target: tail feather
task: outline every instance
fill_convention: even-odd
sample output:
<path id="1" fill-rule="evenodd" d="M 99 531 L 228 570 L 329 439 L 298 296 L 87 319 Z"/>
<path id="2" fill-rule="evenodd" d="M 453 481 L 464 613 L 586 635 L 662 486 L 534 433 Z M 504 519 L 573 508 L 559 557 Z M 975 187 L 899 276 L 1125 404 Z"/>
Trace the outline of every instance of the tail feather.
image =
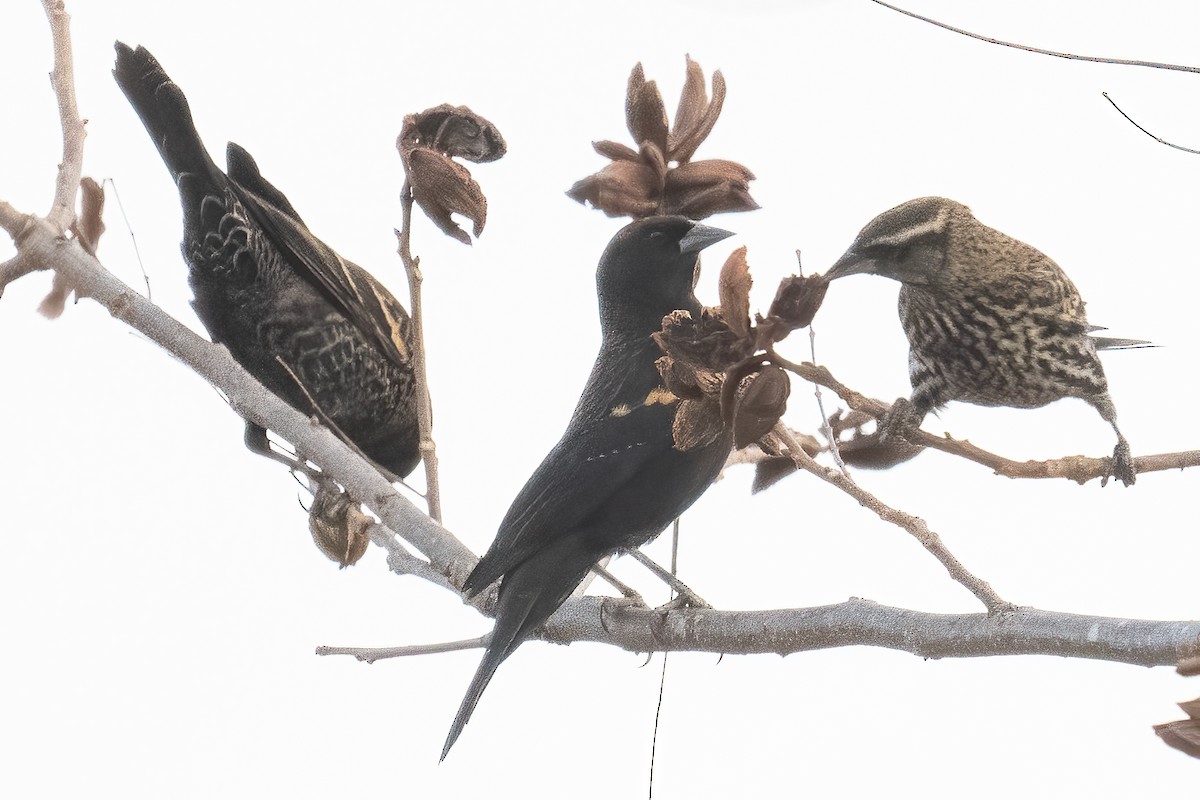
<path id="1" fill-rule="evenodd" d="M 444 760 L 470 719 L 481 696 L 499 666 L 519 645 L 529 617 L 538 599 L 537 593 L 526 592 L 519 595 L 520 603 L 510 607 L 502 600 L 497 612 L 497 622 L 481 662 L 467 690 L 448 734 L 439 761 Z"/>
<path id="2" fill-rule="evenodd" d="M 1161 346 L 1148 341 L 1123 338 L 1105 337 L 1091 337 L 1096 344 L 1097 350 L 1113 350 L 1134 349 L 1153 348 Z"/>
<path id="3" fill-rule="evenodd" d="M 116 62 L 113 72 L 114 78 L 142 121 L 175 181 L 179 183 L 182 175 L 196 175 L 203 182 L 211 182 L 222 175 L 204 147 L 195 128 L 188 103 L 182 90 L 174 83 L 151 53 L 143 47 L 133 49 L 121 42 L 115 42 Z"/>

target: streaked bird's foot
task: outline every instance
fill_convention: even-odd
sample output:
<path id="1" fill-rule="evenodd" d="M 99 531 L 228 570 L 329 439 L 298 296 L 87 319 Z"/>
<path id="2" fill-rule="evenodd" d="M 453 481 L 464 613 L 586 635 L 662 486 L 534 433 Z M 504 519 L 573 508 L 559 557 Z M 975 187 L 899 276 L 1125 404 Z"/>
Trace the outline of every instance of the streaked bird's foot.
<path id="1" fill-rule="evenodd" d="M 879 443 L 885 445 L 900 440 L 908 443 L 911 433 L 919 427 L 922 418 L 911 401 L 906 398 L 898 398 L 878 425 L 879 437 Z"/>
<path id="2" fill-rule="evenodd" d="M 1110 475 L 1126 486 L 1132 486 L 1136 480 L 1136 469 L 1128 442 L 1121 438 L 1114 450 L 1111 462 Z M 1107 477 L 1102 480 L 1102 486 L 1107 482 Z"/>

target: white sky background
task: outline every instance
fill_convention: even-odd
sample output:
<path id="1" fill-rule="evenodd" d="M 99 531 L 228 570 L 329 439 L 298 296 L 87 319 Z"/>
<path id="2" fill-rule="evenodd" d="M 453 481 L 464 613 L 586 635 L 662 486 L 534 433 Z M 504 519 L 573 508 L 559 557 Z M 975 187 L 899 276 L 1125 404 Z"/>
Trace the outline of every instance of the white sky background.
<path id="1" fill-rule="evenodd" d="M 593 268 L 619 223 L 566 199 L 564 189 L 605 164 L 588 142 L 626 139 L 622 102 L 629 69 L 640 59 L 674 110 L 687 52 L 729 81 L 724 115 L 697 157 L 731 158 L 752 168 L 760 211 L 712 219 L 741 235 L 711 249 L 700 294 L 715 304 L 715 270 L 730 250 L 747 243 L 761 309 L 803 248 L 806 269 L 824 270 L 874 214 L 912 197 L 938 193 L 968 203 L 982 221 L 1036 245 L 1061 263 L 1084 293 L 1092 322 L 1166 346 L 1104 356 L 1122 427 L 1137 454 L 1200 448 L 1195 426 L 1198 158 L 1160 146 L 1130 126 L 1099 95 L 1104 90 L 1165 139 L 1200 147 L 1200 76 L 1057 60 L 986 45 L 902 17 L 868 2 L 429 4 L 207 2 L 200 10 L 155 1 L 71 2 L 80 108 L 89 123 L 84 174 L 116 181 L 159 303 L 198 330 L 180 256 L 178 197 L 145 131 L 110 77 L 113 39 L 148 46 L 188 95 L 200 132 L 220 164 L 227 139 L 245 145 L 321 238 L 404 294 L 392 230 L 399 220 L 400 161 L 392 145 L 404 114 L 446 101 L 467 104 L 499 125 L 510 147 L 503 161 L 471 168 L 491 201 L 486 233 L 470 250 L 444 237 L 418 213 L 412 240 L 425 268 L 430 357 L 447 526 L 481 552 L 518 489 L 563 429 L 598 346 Z M 240 421 L 206 383 L 87 301 L 50 324 L 33 311 L 50 282 L 43 273 L 11 285 L 1 301 L 3 556 L 0 560 L 0 782 L 11 797 L 416 796 L 638 797 L 644 796 L 660 661 L 597 645 L 527 644 L 502 667 L 447 763 L 436 764 L 445 733 L 480 654 L 476 651 L 366 664 L 312 655 L 316 644 L 392 645 L 448 640 L 483 634 L 491 624 L 445 591 L 388 572 L 380 549 L 341 573 L 312 546 L 293 482 L 282 469 L 243 450 Z M 659 733 L 655 796 L 1131 796 L 1180 793 L 1195 785 L 1200 765 L 1160 744 L 1149 726 L 1181 716 L 1173 703 L 1200 693 L 1171 670 L 1035 657 L 931 661 L 871 648 L 776 656 L 672 655 Z M 857 474 L 882 499 L 925 518 L 965 563 L 1012 602 L 1063 611 L 1147 618 L 1197 618 L 1195 472 L 1146 474 L 1135 488 L 1011 480 L 931 452 L 890 472 Z M 979 604 L 909 537 L 806 475 L 752 498 L 745 468 L 732 470 L 683 519 L 681 576 L 721 608 L 805 607 L 859 597 L 927 611 L 978 612 Z M 1082 53 L 1199 64 L 1200 5 L 1183 2 L 914 2 L 913 9 L 997 37 Z M 6 115 L 0 131 L 0 196 L 26 211 L 47 210 L 61 141 L 51 92 L 49 31 L 37 1 L 5 2 L 0 28 Z M 908 393 L 906 345 L 895 314 L 896 283 L 863 277 L 837 283 L 817 319 L 819 357 L 852 387 L 887 400 Z M 1082 401 L 1066 401 L 1036 412 L 956 406 L 926 423 L 1017 459 L 1111 453 L 1113 433 Z M 134 287 L 143 286 L 128 234 L 110 194 L 101 260 Z M 811 431 L 818 418 L 810 390 L 797 384 L 788 419 Z M 667 591 L 626 565 L 620 569 L 661 602 Z M 797 335 L 786 352 L 807 359 L 807 338 Z M 667 559 L 666 536 L 650 552 Z"/>

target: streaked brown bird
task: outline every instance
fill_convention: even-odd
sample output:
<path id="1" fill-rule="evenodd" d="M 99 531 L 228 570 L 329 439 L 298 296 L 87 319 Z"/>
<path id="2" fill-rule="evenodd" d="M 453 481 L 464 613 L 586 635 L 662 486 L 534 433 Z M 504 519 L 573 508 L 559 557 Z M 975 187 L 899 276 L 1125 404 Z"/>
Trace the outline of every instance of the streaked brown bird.
<path id="1" fill-rule="evenodd" d="M 965 205 L 943 197 L 914 198 L 876 217 L 859 234 L 849 249 L 826 274 L 829 280 L 863 272 L 899 280 L 899 317 L 910 344 L 911 414 L 902 406 L 895 416 L 918 426 L 927 413 L 955 400 L 985 406 L 1040 407 L 1064 397 L 1077 397 L 1091 404 L 1114 429 L 1118 440 L 1112 456 L 1112 475 L 1129 486 L 1136 478 L 1129 446 L 1116 424 L 1116 413 L 1097 350 L 1145 346 L 1147 342 L 1091 336 L 1099 328 L 1088 324 L 1079 292 L 1060 266 L 1039 250 L 979 222 Z"/>
<path id="2" fill-rule="evenodd" d="M 186 97 L 147 50 L 117 43 L 114 77 L 145 126 L 179 190 L 184 229 L 181 247 L 195 298 L 192 305 L 214 341 L 225 345 L 237 361 L 273 392 L 304 413 L 317 415 L 374 461 L 390 479 L 406 476 L 420 462 L 412 365 L 406 343 L 410 318 L 395 297 L 367 271 L 343 258 L 312 234 L 285 195 L 262 176 L 252 156 L 233 142 L 227 148 L 227 174 L 214 164 L 196 131 Z M 265 429 L 247 422 L 246 443 L 254 450 L 285 460 L 269 450 Z"/>

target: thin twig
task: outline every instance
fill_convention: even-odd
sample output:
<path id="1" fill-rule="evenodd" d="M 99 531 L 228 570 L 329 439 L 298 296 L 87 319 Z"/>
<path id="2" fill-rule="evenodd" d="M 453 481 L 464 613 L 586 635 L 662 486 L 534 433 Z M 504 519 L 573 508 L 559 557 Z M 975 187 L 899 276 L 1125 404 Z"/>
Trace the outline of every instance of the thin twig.
<path id="1" fill-rule="evenodd" d="M 442 653 L 481 648 L 486 646 L 490 638 L 490 633 L 477 638 L 432 644 L 382 648 L 369 648 L 326 646 L 318 646 L 315 651 L 316 655 L 322 656 L 331 655 L 350 655 L 361 661 L 372 663 L 381 659 Z"/>
<path id="2" fill-rule="evenodd" d="M 1129 122 L 1136 128 L 1163 145 L 1189 153 L 1200 155 L 1200 150 L 1193 149 L 1170 142 L 1154 134 L 1139 124 L 1117 105 L 1107 92 L 1102 92 L 1102 96 Z"/>
<path id="3" fill-rule="evenodd" d="M 401 191 L 402 225 L 396 233 L 399 243 L 399 254 L 407 274 L 411 304 L 409 345 L 413 355 L 413 368 L 416 385 L 420 451 L 425 466 L 426 484 L 426 499 L 431 517 L 440 523 L 442 518 L 437 462 L 436 447 L 432 434 L 432 413 L 426 366 L 426 355 L 423 333 L 423 315 L 421 299 L 422 276 L 419 258 L 411 256 L 410 235 L 412 212 L 414 201 L 411 185 L 406 179 Z"/>
<path id="4" fill-rule="evenodd" d="M 1001 40 L 968 31 L 901 8 L 879 0 L 871 0 L 876 4 L 910 17 L 974 39 L 1002 46 L 1063 59 L 1118 65 L 1146 67 L 1165 70 L 1200 73 L 1200 68 L 1159 62 L 1087 56 L 1049 50 Z"/>
<path id="5" fill-rule="evenodd" d="M 946 569 L 952 578 L 964 586 L 982 602 L 991 614 L 1011 609 L 1012 605 L 1000 597 L 987 582 L 970 573 L 948 549 L 937 534 L 923 520 L 889 506 L 859 486 L 845 474 L 821 466 L 808 455 L 784 425 L 778 424 L 772 431 L 788 448 L 788 453 L 799 467 L 844 491 L 882 519 L 900 527 L 917 539 Z"/>
<path id="6" fill-rule="evenodd" d="M 130 236 L 134 252 L 147 289 L 146 298 L 153 302 L 150 278 L 145 268 L 135 234 L 121 200 L 115 179 L 105 178 L 103 183 L 111 186 L 117 205 Z"/>

